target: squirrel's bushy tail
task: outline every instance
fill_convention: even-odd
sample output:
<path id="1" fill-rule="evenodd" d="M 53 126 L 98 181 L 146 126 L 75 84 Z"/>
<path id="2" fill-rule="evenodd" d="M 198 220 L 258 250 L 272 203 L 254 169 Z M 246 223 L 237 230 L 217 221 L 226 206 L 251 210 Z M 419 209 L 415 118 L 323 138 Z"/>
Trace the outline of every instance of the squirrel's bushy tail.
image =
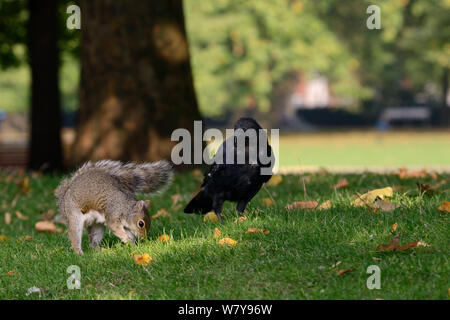
<path id="1" fill-rule="evenodd" d="M 94 162 L 88 162 L 78 169 L 71 178 L 65 179 L 55 191 L 56 196 L 61 199 L 69 187 L 72 180 L 78 176 L 94 169 L 101 170 L 117 179 L 121 186 L 132 192 L 141 193 L 153 193 L 160 192 L 171 182 L 173 175 L 172 167 L 170 163 L 164 160 L 162 160 L 155 162 L 138 164 L 132 163 L 122 163 L 121 161 L 105 160 Z"/>

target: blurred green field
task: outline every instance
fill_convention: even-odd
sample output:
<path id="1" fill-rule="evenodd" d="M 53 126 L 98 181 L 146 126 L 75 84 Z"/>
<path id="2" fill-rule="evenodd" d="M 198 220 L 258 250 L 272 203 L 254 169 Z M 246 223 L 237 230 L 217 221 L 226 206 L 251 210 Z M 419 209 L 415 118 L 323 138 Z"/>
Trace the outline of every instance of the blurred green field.
<path id="1" fill-rule="evenodd" d="M 432 130 L 426 131 L 415 130 L 382 132 L 362 131 L 309 133 L 285 135 L 280 137 L 279 152 L 280 167 L 305 166 L 387 166 L 434 166 L 445 167 L 450 166 L 450 130 L 436 131 Z"/>

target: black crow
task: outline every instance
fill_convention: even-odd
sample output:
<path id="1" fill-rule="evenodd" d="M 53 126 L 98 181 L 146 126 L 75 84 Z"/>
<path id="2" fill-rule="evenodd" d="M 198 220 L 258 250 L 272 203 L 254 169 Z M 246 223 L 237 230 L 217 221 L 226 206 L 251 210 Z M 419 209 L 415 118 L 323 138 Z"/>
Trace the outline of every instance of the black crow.
<path id="1" fill-rule="evenodd" d="M 264 183 L 268 181 L 271 177 L 274 160 L 272 149 L 268 142 L 266 133 L 254 119 L 250 118 L 241 118 L 234 124 L 234 135 L 228 138 L 220 147 L 214 156 L 212 164 L 200 188 L 193 197 L 184 210 L 185 213 L 199 213 L 204 214 L 213 210 L 221 221 L 221 212 L 224 201 L 238 202 L 236 209 L 241 216 L 247 205 L 260 189 Z M 253 140 L 250 136 L 254 133 Z"/>

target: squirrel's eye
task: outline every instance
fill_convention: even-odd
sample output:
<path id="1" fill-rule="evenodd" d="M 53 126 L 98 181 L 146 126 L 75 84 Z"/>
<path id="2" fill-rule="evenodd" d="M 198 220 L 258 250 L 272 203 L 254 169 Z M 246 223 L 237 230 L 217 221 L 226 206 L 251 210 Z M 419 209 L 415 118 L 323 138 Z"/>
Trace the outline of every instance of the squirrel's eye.
<path id="1" fill-rule="evenodd" d="M 145 222 L 143 220 L 139 220 L 138 225 L 141 229 L 142 228 L 145 226 Z"/>

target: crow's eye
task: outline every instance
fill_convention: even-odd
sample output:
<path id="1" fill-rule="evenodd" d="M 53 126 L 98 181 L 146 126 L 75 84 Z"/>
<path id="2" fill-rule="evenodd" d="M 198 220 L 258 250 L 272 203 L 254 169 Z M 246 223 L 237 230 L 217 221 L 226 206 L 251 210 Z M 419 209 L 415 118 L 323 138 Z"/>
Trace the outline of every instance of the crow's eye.
<path id="1" fill-rule="evenodd" d="M 139 228 L 143 228 L 145 226 L 145 222 L 143 220 L 139 220 L 138 223 Z"/>

